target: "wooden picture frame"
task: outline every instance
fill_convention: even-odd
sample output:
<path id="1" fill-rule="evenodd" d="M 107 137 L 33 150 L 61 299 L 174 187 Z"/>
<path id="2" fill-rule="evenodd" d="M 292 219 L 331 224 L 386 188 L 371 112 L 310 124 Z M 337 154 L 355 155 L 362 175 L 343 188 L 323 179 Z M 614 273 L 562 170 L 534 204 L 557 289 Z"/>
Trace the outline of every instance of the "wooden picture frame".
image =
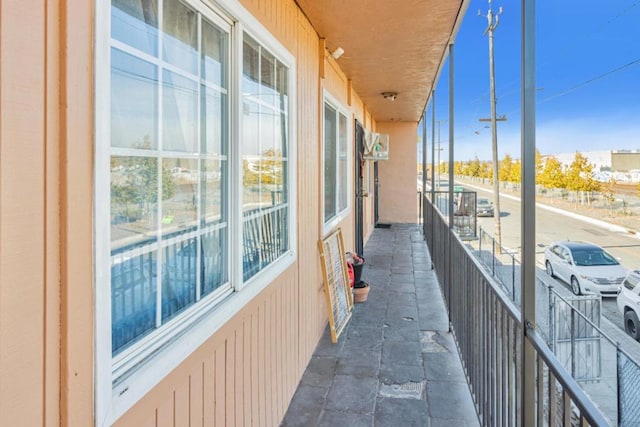
<path id="1" fill-rule="evenodd" d="M 339 228 L 321 241 L 318 242 L 320 258 L 324 281 L 324 286 L 327 302 L 327 306 L 332 342 L 336 343 L 339 336 L 350 319 L 353 308 L 353 296 L 349 281 L 346 257 L 341 229 Z"/>

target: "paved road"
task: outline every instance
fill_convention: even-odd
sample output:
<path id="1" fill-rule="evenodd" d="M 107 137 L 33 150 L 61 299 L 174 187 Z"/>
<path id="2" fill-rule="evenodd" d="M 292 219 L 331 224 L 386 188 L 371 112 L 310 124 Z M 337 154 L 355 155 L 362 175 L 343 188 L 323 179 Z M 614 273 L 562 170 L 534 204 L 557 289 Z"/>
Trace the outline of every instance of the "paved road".
<path id="1" fill-rule="evenodd" d="M 551 242 L 558 240 L 577 240 L 590 241 L 602 246 L 620 260 L 621 264 L 627 268 L 640 268 L 640 239 L 621 232 L 617 232 L 587 221 L 561 215 L 538 206 L 536 210 L 536 260 L 539 267 L 543 268 L 544 250 Z M 521 220 L 520 201 L 509 195 L 500 195 L 501 217 L 502 245 L 517 252 L 520 247 L 520 224 Z M 618 311 L 616 305 L 615 298 L 603 298 L 602 311 L 603 316 L 621 329 L 623 328 L 622 317 Z M 495 218 L 478 218 L 478 224 L 491 235 L 495 234 Z M 563 295 L 571 295 L 569 286 L 563 282 L 556 280 L 557 288 Z M 492 192 L 476 186 L 466 186 L 470 189 L 492 198 Z M 640 355 L 640 343 L 634 343 L 638 350 Z"/>

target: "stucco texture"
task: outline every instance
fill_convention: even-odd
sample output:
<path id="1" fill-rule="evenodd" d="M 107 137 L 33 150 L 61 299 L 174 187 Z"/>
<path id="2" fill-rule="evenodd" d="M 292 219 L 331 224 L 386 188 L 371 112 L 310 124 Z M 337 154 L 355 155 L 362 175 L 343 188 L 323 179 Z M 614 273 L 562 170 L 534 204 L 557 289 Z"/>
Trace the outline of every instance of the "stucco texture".
<path id="1" fill-rule="evenodd" d="M 377 132 L 389 135 L 389 160 L 379 162 L 379 222 L 386 223 L 416 223 L 418 218 L 417 175 L 417 122 L 378 122 Z"/>

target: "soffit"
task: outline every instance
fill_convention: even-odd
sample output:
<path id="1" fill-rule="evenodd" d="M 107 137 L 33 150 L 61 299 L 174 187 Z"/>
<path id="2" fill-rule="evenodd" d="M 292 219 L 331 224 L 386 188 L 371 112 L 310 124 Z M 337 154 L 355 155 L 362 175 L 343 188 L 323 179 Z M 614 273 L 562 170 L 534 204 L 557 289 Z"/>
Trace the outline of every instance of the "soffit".
<path id="1" fill-rule="evenodd" d="M 327 49 L 331 52 L 338 46 L 344 48 L 344 53 L 337 61 L 347 78 L 351 80 L 353 88 L 377 121 L 418 121 L 425 106 L 453 32 L 462 13 L 464 0 L 295 0 L 314 27 L 320 37 L 326 40 Z M 383 98 L 381 92 L 398 92 L 398 98 L 392 102 Z"/>

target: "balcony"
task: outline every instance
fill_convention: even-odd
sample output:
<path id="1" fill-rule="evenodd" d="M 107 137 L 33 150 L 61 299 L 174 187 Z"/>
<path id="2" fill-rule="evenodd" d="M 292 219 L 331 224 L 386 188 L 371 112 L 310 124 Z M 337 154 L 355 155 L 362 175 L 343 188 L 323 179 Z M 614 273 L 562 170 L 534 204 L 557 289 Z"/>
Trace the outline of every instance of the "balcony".
<path id="1" fill-rule="evenodd" d="M 331 340 L 328 328 L 316 349 L 299 385 L 283 422 L 283 426 L 390 425 L 400 426 L 415 425 L 479 425 L 471 394 L 457 350 L 454 334 L 449 331 L 446 308 L 422 231 L 418 225 L 395 224 L 389 229 L 376 228 L 364 249 L 366 262 L 362 277 L 371 287 L 367 301 L 355 304 L 351 320 L 334 345 Z"/>
<path id="2" fill-rule="evenodd" d="M 352 319 L 335 345 L 326 331 L 303 376 L 283 422 L 283 426 L 310 425 L 604 425 L 610 424 L 547 346 L 540 332 L 530 324 L 522 325 L 520 308 L 499 290 L 499 286 L 459 237 L 450 230 L 446 220 L 425 197 L 424 226 L 395 224 L 389 229 L 375 229 L 365 248 L 364 255 L 367 260 L 362 278 L 372 285 L 368 300 L 355 306 Z M 533 397 L 526 399 L 528 387 Z"/>

